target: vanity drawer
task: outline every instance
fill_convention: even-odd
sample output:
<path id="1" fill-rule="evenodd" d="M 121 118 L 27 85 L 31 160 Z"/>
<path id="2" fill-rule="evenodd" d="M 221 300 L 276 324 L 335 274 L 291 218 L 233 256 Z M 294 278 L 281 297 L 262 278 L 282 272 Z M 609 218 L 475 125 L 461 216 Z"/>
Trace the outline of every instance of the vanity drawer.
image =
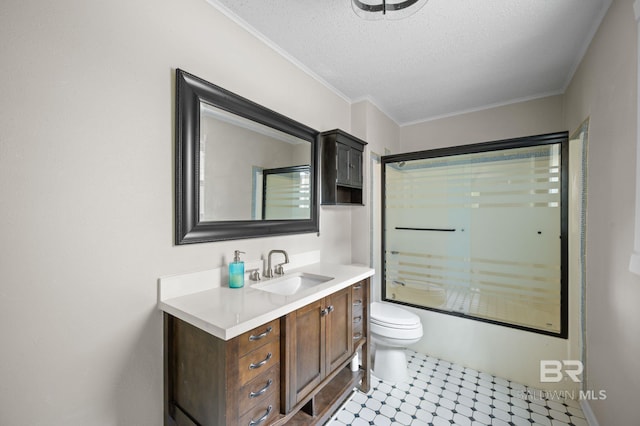
<path id="1" fill-rule="evenodd" d="M 354 308 L 353 319 L 352 329 L 353 337 L 353 341 L 356 342 L 363 337 L 363 326 L 364 320 L 362 310 L 358 313 L 356 313 Z"/>
<path id="2" fill-rule="evenodd" d="M 364 329 L 363 325 L 365 321 L 363 306 L 365 302 L 364 298 L 366 281 L 362 281 L 352 285 L 352 316 L 353 320 L 352 327 L 352 335 L 354 344 L 362 338 L 364 333 Z"/>
<path id="3" fill-rule="evenodd" d="M 237 337 L 238 343 L 239 356 L 242 356 L 267 343 L 279 338 L 280 332 L 280 320 L 277 319 L 247 332 Z"/>
<path id="4" fill-rule="evenodd" d="M 364 293 L 364 287 L 365 283 L 366 282 L 362 281 L 352 285 L 352 299 L 354 304 L 355 304 L 357 300 L 362 302 Z"/>
<path id="5" fill-rule="evenodd" d="M 273 340 L 272 338 L 270 342 L 241 357 L 238 361 L 239 377 L 239 386 L 243 386 L 256 377 L 280 362 L 280 344 L 279 340 Z"/>
<path id="6" fill-rule="evenodd" d="M 280 397 L 279 392 L 271 392 L 265 399 L 253 407 L 246 413 L 241 416 L 238 424 L 244 426 L 253 425 L 251 426 L 268 425 L 278 418 L 280 411 Z"/>
<path id="7" fill-rule="evenodd" d="M 239 392 L 239 413 L 243 415 L 254 406 L 261 403 L 265 400 L 269 399 L 271 393 L 275 392 L 279 395 L 280 385 L 280 365 L 274 365 L 274 366 L 248 383 L 248 384 L 241 388 Z"/>
<path id="8" fill-rule="evenodd" d="M 357 298 L 359 299 L 354 298 L 352 304 L 352 310 L 353 326 L 355 327 L 360 324 L 364 321 L 363 298 Z"/>
<path id="9" fill-rule="evenodd" d="M 353 317 L 360 316 L 362 315 L 364 299 L 364 287 L 363 289 L 364 283 L 360 282 L 353 285 L 352 288 L 352 304 Z"/>

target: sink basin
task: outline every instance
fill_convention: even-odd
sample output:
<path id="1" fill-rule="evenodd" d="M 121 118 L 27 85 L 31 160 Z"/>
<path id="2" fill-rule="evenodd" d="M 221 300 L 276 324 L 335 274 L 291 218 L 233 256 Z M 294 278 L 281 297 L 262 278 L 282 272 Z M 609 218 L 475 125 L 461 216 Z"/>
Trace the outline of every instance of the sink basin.
<path id="1" fill-rule="evenodd" d="M 293 274 L 270 280 L 252 285 L 252 288 L 285 296 L 291 296 L 301 291 L 306 290 L 333 279 L 334 278 L 325 276 L 299 272 Z"/>

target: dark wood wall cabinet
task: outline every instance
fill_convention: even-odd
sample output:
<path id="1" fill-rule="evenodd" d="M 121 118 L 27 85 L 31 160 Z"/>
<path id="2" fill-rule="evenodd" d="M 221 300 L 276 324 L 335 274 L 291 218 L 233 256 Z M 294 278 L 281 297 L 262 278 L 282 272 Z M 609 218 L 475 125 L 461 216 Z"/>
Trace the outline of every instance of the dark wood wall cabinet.
<path id="1" fill-rule="evenodd" d="M 319 135 L 320 141 L 321 205 L 363 205 L 363 153 L 366 142 L 338 129 L 329 131 L 323 132 Z"/>
<path id="2" fill-rule="evenodd" d="M 323 425 L 344 402 L 356 386 L 365 393 L 370 389 L 369 341 L 369 308 L 370 280 L 365 279 L 226 342 L 165 312 L 165 426 L 230 426 Z M 351 360 L 356 352 L 360 352 L 360 367 L 356 372 L 351 370 Z"/>

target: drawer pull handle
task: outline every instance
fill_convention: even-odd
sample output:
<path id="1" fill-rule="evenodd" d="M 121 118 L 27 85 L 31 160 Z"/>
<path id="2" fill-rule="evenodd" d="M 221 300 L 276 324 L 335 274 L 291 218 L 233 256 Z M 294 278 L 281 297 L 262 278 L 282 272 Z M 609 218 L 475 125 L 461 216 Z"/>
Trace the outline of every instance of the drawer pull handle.
<path id="1" fill-rule="evenodd" d="M 360 323 L 362 320 L 362 316 L 358 316 L 353 319 L 353 323 L 356 324 Z"/>
<path id="2" fill-rule="evenodd" d="M 249 397 L 250 398 L 255 398 L 265 393 L 273 383 L 272 379 L 269 379 L 267 383 L 263 388 L 259 390 L 254 392 L 250 392 Z"/>
<path id="3" fill-rule="evenodd" d="M 267 419 L 271 412 L 273 407 L 271 406 L 273 405 L 269 405 L 266 412 L 263 416 L 256 420 L 251 420 L 248 425 L 250 426 L 254 426 L 258 425 L 262 423 Z"/>
<path id="4" fill-rule="evenodd" d="M 264 360 L 261 361 L 257 363 L 252 363 L 249 365 L 249 369 L 256 369 L 261 367 L 267 363 L 271 358 L 272 357 L 272 353 L 269 352 Z"/>
<path id="5" fill-rule="evenodd" d="M 353 301 L 353 306 L 360 306 L 362 305 L 362 301 L 360 298 L 358 301 L 357 299 L 354 303 Z"/>
<path id="6" fill-rule="evenodd" d="M 353 340 L 357 340 L 361 338 L 362 338 L 362 333 L 357 333 L 353 335 Z"/>
<path id="7" fill-rule="evenodd" d="M 358 290 L 363 286 L 360 284 L 356 284 L 358 285 L 354 285 L 353 288 L 354 290 Z"/>
<path id="8" fill-rule="evenodd" d="M 254 341 L 259 340 L 269 335 L 273 329 L 272 328 L 270 325 L 266 330 L 266 331 L 258 335 L 250 335 L 249 337 L 249 341 Z"/>

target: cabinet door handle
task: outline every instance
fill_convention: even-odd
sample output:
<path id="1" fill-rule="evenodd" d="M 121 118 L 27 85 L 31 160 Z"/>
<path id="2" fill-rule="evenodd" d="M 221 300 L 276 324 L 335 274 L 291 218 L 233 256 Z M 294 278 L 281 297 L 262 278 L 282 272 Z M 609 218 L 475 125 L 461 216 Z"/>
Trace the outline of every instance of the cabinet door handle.
<path id="1" fill-rule="evenodd" d="M 355 290 L 359 290 L 362 286 L 362 284 L 357 284 L 353 286 L 354 291 Z"/>
<path id="2" fill-rule="evenodd" d="M 334 311 L 334 307 L 332 305 L 322 310 L 321 311 L 321 316 L 325 316 Z"/>
<path id="3" fill-rule="evenodd" d="M 357 333 L 353 335 L 353 340 L 357 340 L 361 338 L 362 337 L 362 333 L 358 333 L 360 332 Z"/>
<path id="4" fill-rule="evenodd" d="M 273 383 L 272 379 L 269 379 L 267 383 L 263 388 L 259 390 L 254 392 L 255 391 L 250 392 L 249 397 L 250 398 L 255 398 L 265 393 Z"/>
<path id="5" fill-rule="evenodd" d="M 249 369 L 256 369 L 261 367 L 267 363 L 272 357 L 272 353 L 269 352 L 264 360 L 261 361 L 257 363 L 252 363 L 249 365 Z"/>
<path id="6" fill-rule="evenodd" d="M 273 329 L 272 328 L 270 325 L 266 330 L 266 331 L 258 335 L 250 335 L 249 337 L 249 341 L 254 341 L 259 340 L 269 335 Z"/>
<path id="7" fill-rule="evenodd" d="M 258 425 L 262 423 L 267 419 L 271 412 L 273 407 L 271 406 L 273 405 L 269 405 L 266 412 L 263 416 L 256 420 L 251 420 L 248 425 L 250 426 L 254 426 Z"/>
<path id="8" fill-rule="evenodd" d="M 362 305 L 362 300 L 355 300 L 357 301 L 353 302 L 353 306 L 358 306 Z"/>

